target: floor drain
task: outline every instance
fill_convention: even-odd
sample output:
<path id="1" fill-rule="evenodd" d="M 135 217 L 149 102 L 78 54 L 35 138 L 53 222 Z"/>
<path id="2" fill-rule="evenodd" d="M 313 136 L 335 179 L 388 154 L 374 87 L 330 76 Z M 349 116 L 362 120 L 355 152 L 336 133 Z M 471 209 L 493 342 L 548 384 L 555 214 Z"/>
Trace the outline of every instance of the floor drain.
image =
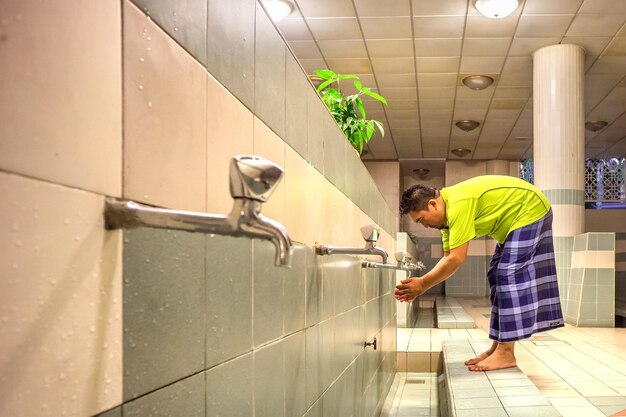
<path id="1" fill-rule="evenodd" d="M 407 379 L 405 383 L 408 384 L 425 384 L 426 381 L 423 379 Z"/>

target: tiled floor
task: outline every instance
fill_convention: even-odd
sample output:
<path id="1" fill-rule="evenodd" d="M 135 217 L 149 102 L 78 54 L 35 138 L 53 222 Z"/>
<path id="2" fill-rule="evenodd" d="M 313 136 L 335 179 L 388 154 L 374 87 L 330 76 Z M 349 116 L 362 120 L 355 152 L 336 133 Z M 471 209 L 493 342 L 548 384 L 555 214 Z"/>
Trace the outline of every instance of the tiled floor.
<path id="1" fill-rule="evenodd" d="M 516 345 L 516 354 L 519 367 L 558 411 L 565 417 L 599 417 L 619 415 L 626 415 L 626 329 L 588 328 L 578 328 L 566 325 L 566 327 L 539 334 Z M 398 329 L 398 351 L 413 352 L 440 352 L 442 341 L 452 339 L 487 339 L 489 299 L 456 298 L 476 322 L 477 329 Z M 420 409 L 422 414 L 406 414 L 404 408 L 415 408 L 415 401 L 419 399 L 419 404 L 425 403 L 426 398 L 437 398 L 431 391 L 436 391 L 437 385 L 432 385 L 427 397 L 424 389 L 419 389 L 405 382 L 415 376 L 408 372 L 404 374 L 405 389 L 397 399 L 395 413 L 388 417 L 413 416 L 438 416 L 431 411 L 437 408 L 432 402 Z M 422 396 L 413 399 L 412 394 Z M 430 410 L 431 415 L 426 413 L 426 408 Z M 429 378 L 435 378 L 433 373 Z"/>
<path id="2" fill-rule="evenodd" d="M 435 417 L 439 416 L 439 410 L 437 380 L 437 375 L 433 373 L 425 373 L 407 372 L 399 374 L 400 379 L 390 411 L 380 417 Z"/>

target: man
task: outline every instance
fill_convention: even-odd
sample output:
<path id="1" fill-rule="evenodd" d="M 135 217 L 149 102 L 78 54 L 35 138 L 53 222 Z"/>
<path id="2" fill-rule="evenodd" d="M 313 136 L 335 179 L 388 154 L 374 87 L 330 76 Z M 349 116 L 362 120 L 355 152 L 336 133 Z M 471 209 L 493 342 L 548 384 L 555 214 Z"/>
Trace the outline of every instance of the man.
<path id="1" fill-rule="evenodd" d="M 552 237 L 552 212 L 548 200 L 536 187 L 520 179 L 506 176 L 487 175 L 476 177 L 441 190 L 421 185 L 413 186 L 403 193 L 400 209 L 401 214 L 408 214 L 414 222 L 441 230 L 444 256 L 433 269 L 421 277 L 405 279 L 396 288 L 395 293 L 397 300 L 410 302 L 430 288 L 450 277 L 466 260 L 470 240 L 487 234 L 498 242 L 487 273 L 490 288 L 491 314 L 489 338 L 494 341 L 490 349 L 465 363 L 470 371 L 486 371 L 512 367 L 516 365 L 514 350 L 515 341 L 529 337 L 534 333 L 564 326 L 560 302 Z"/>

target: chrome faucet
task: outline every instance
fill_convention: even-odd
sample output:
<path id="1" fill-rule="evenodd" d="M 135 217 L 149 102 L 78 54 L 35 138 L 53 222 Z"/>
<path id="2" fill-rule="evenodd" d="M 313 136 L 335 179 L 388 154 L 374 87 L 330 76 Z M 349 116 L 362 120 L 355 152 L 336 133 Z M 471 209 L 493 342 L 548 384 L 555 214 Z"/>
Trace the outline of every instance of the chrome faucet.
<path id="1" fill-rule="evenodd" d="M 406 252 L 401 251 L 394 254 L 398 264 L 377 263 L 375 262 L 363 261 L 361 265 L 364 268 L 371 268 L 388 269 L 401 270 L 409 272 L 421 270 L 425 268 L 424 264 L 419 261 L 416 263 L 412 263 L 413 259 L 411 255 Z"/>
<path id="2" fill-rule="evenodd" d="M 375 224 L 371 224 L 360 227 L 361 233 L 366 243 L 364 248 L 352 247 L 344 247 L 325 245 L 316 245 L 316 254 L 321 255 L 345 254 L 362 255 L 376 255 L 381 256 L 384 264 L 386 264 L 388 255 L 384 249 L 376 246 L 376 242 L 378 241 L 380 234 L 380 228 Z"/>
<path id="3" fill-rule="evenodd" d="M 291 240 L 284 227 L 280 223 L 261 215 L 262 204 L 266 202 L 280 180 L 284 172 L 282 168 L 270 161 L 253 155 L 247 156 L 235 156 L 230 162 L 230 192 L 235 202 L 231 211 L 227 216 L 187 211 L 178 211 L 148 206 L 131 201 L 107 198 L 105 209 L 105 229 L 128 229 L 140 227 L 171 229 L 193 232 L 265 239 L 273 242 L 276 248 L 276 266 L 290 267 L 293 248 Z"/>

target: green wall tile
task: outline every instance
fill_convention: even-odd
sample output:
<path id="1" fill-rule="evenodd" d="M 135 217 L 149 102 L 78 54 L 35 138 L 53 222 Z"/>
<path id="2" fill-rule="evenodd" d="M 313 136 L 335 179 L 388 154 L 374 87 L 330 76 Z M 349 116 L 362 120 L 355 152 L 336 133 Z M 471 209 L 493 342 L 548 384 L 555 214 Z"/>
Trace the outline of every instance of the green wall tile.
<path id="1" fill-rule="evenodd" d="M 588 234 L 583 234 L 574 237 L 574 246 L 573 251 L 576 252 L 584 251 L 586 250 Z"/>
<path id="2" fill-rule="evenodd" d="M 305 343 L 306 347 L 305 352 L 306 372 L 305 374 L 306 404 L 309 408 L 321 395 L 323 391 L 323 384 L 321 372 L 323 366 L 327 366 L 322 362 L 322 352 L 323 348 L 322 341 L 322 326 L 320 324 L 307 328 L 305 332 Z"/>
<path id="3" fill-rule="evenodd" d="M 146 416 L 157 417 L 205 417 L 205 377 L 204 373 L 200 373 L 173 384 L 123 405 L 123 413 L 124 417 L 142 417 Z"/>
<path id="4" fill-rule="evenodd" d="M 286 126 L 284 140 L 305 159 L 308 160 L 308 133 L 307 110 L 307 100 L 308 92 L 313 89 L 301 67 L 289 51 L 286 51 L 286 105 L 285 120 Z"/>
<path id="5" fill-rule="evenodd" d="M 268 345 L 254 352 L 255 374 L 254 417 L 280 417 L 284 416 L 285 402 L 285 382 L 284 359 L 284 343 L 281 339 L 281 341 Z"/>
<path id="6" fill-rule="evenodd" d="M 315 255 L 313 251 L 309 252 L 305 252 L 306 272 L 306 313 L 305 322 L 307 327 L 316 324 L 321 320 L 322 302 L 322 265 L 324 261 L 324 257 Z"/>
<path id="7" fill-rule="evenodd" d="M 308 128 L 307 145 L 309 161 L 320 173 L 324 174 L 324 120 L 328 115 L 324 105 L 315 90 L 312 89 L 307 92 L 307 122 Z"/>
<path id="8" fill-rule="evenodd" d="M 253 354 L 249 353 L 231 361 L 210 369 L 206 373 L 206 416 L 213 416 L 244 417 L 249 417 L 253 415 L 253 405 L 254 367 Z"/>
<path id="9" fill-rule="evenodd" d="M 336 291 L 335 296 L 335 312 L 338 314 L 345 312 L 357 306 L 360 302 L 360 295 L 361 259 L 355 256 L 343 256 L 338 257 L 335 269 L 336 275 L 335 287 Z"/>
<path id="10" fill-rule="evenodd" d="M 597 281 L 598 285 L 604 285 L 613 286 L 615 282 L 615 270 L 611 268 L 600 268 L 596 270 L 597 277 Z"/>
<path id="11" fill-rule="evenodd" d="M 604 234 L 599 234 L 597 235 L 598 241 L 597 240 L 598 246 L 598 250 L 609 250 L 614 251 L 615 249 L 615 238 L 614 234 L 610 234 L 602 233 Z"/>
<path id="12" fill-rule="evenodd" d="M 252 239 L 221 236 L 206 236 L 207 248 L 206 315 L 207 319 L 206 334 L 206 366 L 210 367 L 246 352 L 252 349 L 252 243 Z"/>
<path id="13" fill-rule="evenodd" d="M 122 417 L 122 407 L 120 406 L 113 409 L 102 413 L 97 415 L 96 417 Z"/>
<path id="14" fill-rule="evenodd" d="M 275 247 L 271 242 L 254 239 L 253 244 L 253 311 L 253 335 L 254 345 L 258 346 L 283 335 L 284 307 L 283 285 L 286 269 L 275 266 Z"/>
<path id="15" fill-rule="evenodd" d="M 314 250 L 309 247 L 295 244 L 293 253 L 292 268 L 284 270 L 284 333 L 287 334 L 303 329 L 305 325 L 306 302 L 305 301 L 306 277 L 305 279 L 307 256 L 311 255 Z"/>
<path id="16" fill-rule="evenodd" d="M 204 369 L 205 317 L 204 306 L 205 302 L 204 235 L 147 228 L 126 231 L 124 251 L 124 356 L 124 399 L 134 398 L 200 371 Z"/>
<path id="17" fill-rule="evenodd" d="M 281 138 L 285 138 L 285 107 L 286 71 L 285 60 L 286 46 L 270 20 L 257 2 L 256 19 L 255 73 L 254 79 L 255 91 L 255 114 Z"/>
<path id="18" fill-rule="evenodd" d="M 249 109 L 254 110 L 254 105 L 255 23 L 256 0 L 231 0 L 227 1 L 208 1 L 207 58 L 207 68 L 209 72 Z"/>
<path id="19" fill-rule="evenodd" d="M 201 63 L 206 67 L 207 61 L 207 1 L 183 0 L 130 0 L 134 3 L 162 28 L 169 35 Z"/>
<path id="20" fill-rule="evenodd" d="M 284 340 L 285 368 L 285 416 L 302 416 L 306 410 L 306 379 L 305 332 L 301 331 Z"/>

